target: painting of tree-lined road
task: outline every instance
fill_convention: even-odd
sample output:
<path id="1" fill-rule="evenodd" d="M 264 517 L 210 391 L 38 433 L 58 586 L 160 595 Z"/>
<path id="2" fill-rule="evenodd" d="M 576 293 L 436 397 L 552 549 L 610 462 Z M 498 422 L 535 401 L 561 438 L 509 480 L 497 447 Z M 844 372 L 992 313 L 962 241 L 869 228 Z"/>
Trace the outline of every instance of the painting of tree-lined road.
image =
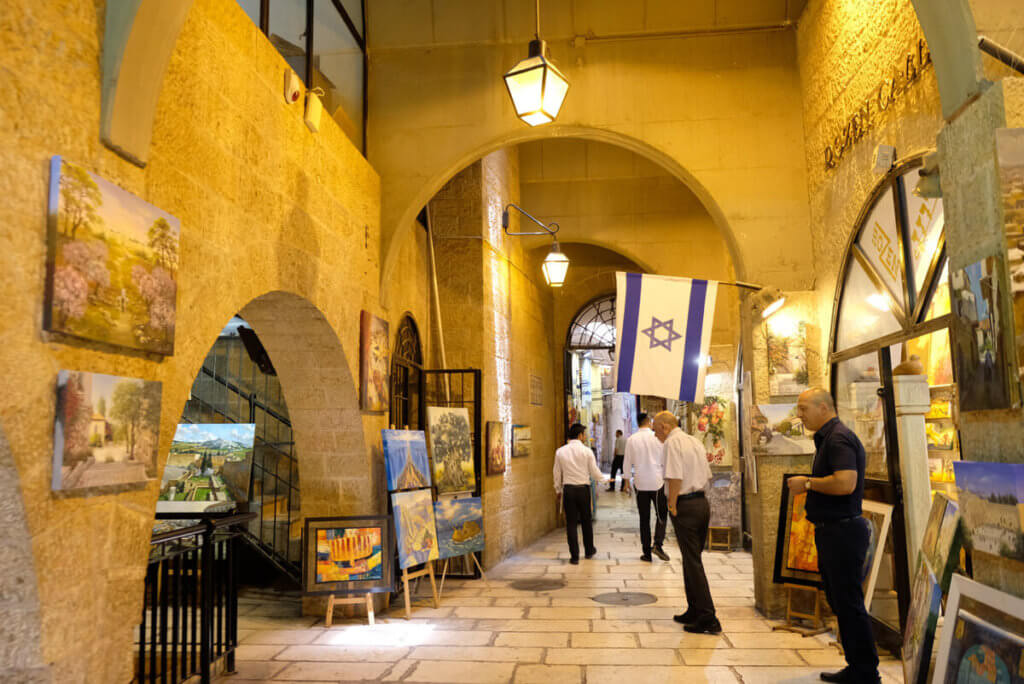
<path id="1" fill-rule="evenodd" d="M 117 346 L 168 355 L 173 354 L 180 225 L 176 218 L 92 173 L 59 157 L 51 160 L 51 182 L 49 198 L 50 241 L 45 327 L 51 331 Z"/>

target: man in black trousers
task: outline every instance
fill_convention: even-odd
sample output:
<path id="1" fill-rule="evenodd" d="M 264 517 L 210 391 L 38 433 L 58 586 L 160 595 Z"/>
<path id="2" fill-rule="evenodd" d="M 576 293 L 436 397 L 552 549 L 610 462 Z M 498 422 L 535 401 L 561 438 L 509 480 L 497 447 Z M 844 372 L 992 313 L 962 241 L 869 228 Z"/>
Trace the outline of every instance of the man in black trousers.
<path id="1" fill-rule="evenodd" d="M 806 428 L 813 431 L 816 450 L 811 476 L 790 477 L 787 482 L 791 495 L 806 493 L 805 507 L 807 519 L 814 524 L 819 566 L 827 599 L 838 620 L 839 632 L 848 667 L 838 672 L 820 674 L 822 681 L 846 684 L 876 684 L 881 681 L 878 671 L 879 662 L 869 615 L 865 607 L 862 585 L 870 533 L 867 522 L 862 516 L 865 463 L 865 451 L 857 435 L 838 420 L 832 396 L 823 388 L 811 388 L 802 393 L 798 400 L 797 413 Z"/>
<path id="2" fill-rule="evenodd" d="M 557 496 L 561 497 L 566 519 L 566 532 L 570 555 L 570 563 L 575 565 L 579 563 L 579 547 L 577 524 L 581 525 L 586 559 L 592 558 L 597 552 L 593 540 L 590 479 L 603 482 L 604 476 L 597 467 L 593 451 L 583 444 L 585 429 L 583 425 L 577 423 L 570 427 L 568 443 L 557 450 L 555 455 L 553 473 L 554 486 Z"/>
<path id="3" fill-rule="evenodd" d="M 610 483 L 607 491 L 614 491 L 617 473 L 622 472 L 622 483 L 619 491 L 623 491 L 627 489 L 627 474 L 623 469 L 625 450 L 627 441 L 623 435 L 623 431 L 620 429 L 615 432 L 615 439 L 613 447 L 613 459 L 611 468 Z"/>

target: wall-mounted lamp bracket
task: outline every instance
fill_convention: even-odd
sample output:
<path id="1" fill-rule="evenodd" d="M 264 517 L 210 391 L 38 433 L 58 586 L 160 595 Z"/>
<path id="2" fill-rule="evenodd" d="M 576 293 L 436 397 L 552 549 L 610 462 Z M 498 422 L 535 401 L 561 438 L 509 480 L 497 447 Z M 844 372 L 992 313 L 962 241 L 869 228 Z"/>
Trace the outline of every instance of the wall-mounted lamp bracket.
<path id="1" fill-rule="evenodd" d="M 512 236 L 528 236 L 549 235 L 554 237 L 559 229 L 558 223 L 545 224 L 529 213 L 514 203 L 510 203 L 503 209 L 502 220 L 502 226 L 506 234 Z M 509 232 L 510 219 L 509 208 L 514 209 L 544 230 L 542 232 Z"/>

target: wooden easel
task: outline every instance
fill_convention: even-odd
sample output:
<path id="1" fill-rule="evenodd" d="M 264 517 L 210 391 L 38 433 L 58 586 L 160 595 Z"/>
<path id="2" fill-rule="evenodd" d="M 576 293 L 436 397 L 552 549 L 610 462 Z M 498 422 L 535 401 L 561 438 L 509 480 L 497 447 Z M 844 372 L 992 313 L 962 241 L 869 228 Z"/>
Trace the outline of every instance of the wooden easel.
<path id="1" fill-rule="evenodd" d="M 475 551 L 464 555 L 466 555 L 470 557 L 478 570 L 487 588 L 490 589 L 490 586 L 483 569 L 479 561 L 476 557 Z M 450 559 L 445 559 L 440 584 L 440 588 L 438 591 L 439 596 L 443 594 L 443 589 Z"/>
<path id="2" fill-rule="evenodd" d="M 325 620 L 326 627 L 332 627 L 334 609 L 336 605 L 352 605 L 365 603 L 367 614 L 368 624 L 372 626 L 375 622 L 374 608 L 372 594 L 368 592 L 361 595 L 346 596 L 338 597 L 334 594 L 329 594 L 328 599 Z"/>
<path id="3" fill-rule="evenodd" d="M 820 634 L 826 632 L 827 628 L 824 624 L 822 617 L 821 591 L 817 588 L 791 584 L 784 584 L 787 594 L 786 613 L 785 624 L 771 626 L 773 631 L 779 630 L 797 633 L 805 637 Z M 814 592 L 814 613 L 804 613 L 793 608 L 793 596 L 797 593 Z M 812 627 L 808 628 L 800 625 L 794 621 L 799 619 L 811 621 Z"/>
<path id="4" fill-rule="evenodd" d="M 430 581 L 434 608 L 439 608 L 439 596 L 433 568 L 433 561 L 427 561 L 424 568 L 411 573 L 405 569 L 402 570 L 402 580 L 404 592 L 405 612 L 406 619 L 410 619 L 411 615 L 411 592 L 409 584 L 410 580 L 416 579 L 424 576 L 428 576 Z"/>

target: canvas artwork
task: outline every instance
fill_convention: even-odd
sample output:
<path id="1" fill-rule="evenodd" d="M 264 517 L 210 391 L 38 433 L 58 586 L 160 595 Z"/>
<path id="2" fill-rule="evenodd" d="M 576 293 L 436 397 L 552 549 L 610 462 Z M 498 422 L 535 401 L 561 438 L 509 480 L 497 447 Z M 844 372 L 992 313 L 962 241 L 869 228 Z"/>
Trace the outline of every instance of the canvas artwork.
<path id="1" fill-rule="evenodd" d="M 902 654 L 905 684 L 926 684 L 937 622 L 941 608 L 942 591 L 937 581 L 926 562 L 922 559 L 917 568 L 905 627 Z"/>
<path id="2" fill-rule="evenodd" d="M 958 564 L 960 545 L 960 506 L 942 493 L 935 493 L 921 546 L 923 555 L 934 572 L 943 592 L 947 592 L 952 574 Z"/>
<path id="3" fill-rule="evenodd" d="M 439 552 L 439 558 L 443 559 L 461 556 L 470 553 L 484 550 L 484 537 L 482 503 L 480 496 L 460 499 L 445 499 L 435 502 L 434 506 Z"/>
<path id="4" fill-rule="evenodd" d="M 1011 293 L 1015 336 L 1014 345 L 1017 364 L 1018 379 L 1024 383 L 1024 128 L 998 129 L 996 133 L 996 146 L 1001 182 L 1001 189 L 1007 252 L 1007 264 Z"/>
<path id="5" fill-rule="evenodd" d="M 1024 532 L 1022 528 L 1022 503 L 1024 499 L 1024 464 L 955 461 L 953 464 L 965 545 L 975 553 L 982 553 L 1017 561 L 1024 561 Z"/>
<path id="6" fill-rule="evenodd" d="M 382 440 L 385 459 L 387 487 L 389 491 L 426 488 L 431 486 L 430 472 L 425 435 L 423 431 L 403 430 L 382 430 Z"/>
<path id="7" fill-rule="evenodd" d="M 513 441 L 512 458 L 519 458 L 528 457 L 532 449 L 532 430 L 530 426 L 520 425 L 513 425 Z"/>
<path id="8" fill-rule="evenodd" d="M 487 475 L 495 475 L 504 473 L 506 467 L 505 454 L 505 423 L 493 421 L 487 422 L 486 457 L 486 469 Z"/>
<path id="9" fill-rule="evenodd" d="M 306 593 L 334 593 L 385 592 L 391 590 L 393 548 L 390 542 L 389 516 L 356 516 L 352 517 L 310 518 L 305 520 L 304 549 L 303 588 Z"/>
<path id="10" fill-rule="evenodd" d="M 702 441 L 705 448 L 709 464 L 713 466 L 728 466 L 732 464 L 732 456 L 730 444 L 730 433 L 732 432 L 730 403 L 726 398 L 718 396 L 706 396 L 701 404 L 691 404 L 692 417 L 690 421 L 693 436 Z"/>
<path id="11" fill-rule="evenodd" d="M 530 402 L 531 406 L 543 406 L 543 378 L 540 376 L 531 374 L 529 380 Z"/>
<path id="12" fill-rule="evenodd" d="M 813 454 L 815 450 L 812 434 L 806 430 L 796 412 L 796 404 L 760 404 L 753 407 L 751 413 L 750 440 L 754 452 L 761 454 L 775 455 Z"/>
<path id="13" fill-rule="evenodd" d="M 434 480 L 438 494 L 462 492 L 474 490 L 476 485 L 476 475 L 474 466 L 473 445 L 468 412 L 467 408 L 449 408 L 427 406 L 428 435 L 434 472 Z"/>
<path id="14" fill-rule="evenodd" d="M 741 445 L 746 485 L 751 493 L 756 494 L 758 490 L 757 463 L 751 437 L 752 433 L 751 424 L 753 407 L 752 402 L 753 390 L 750 379 L 750 371 L 745 371 L 741 393 L 742 444 Z"/>
<path id="15" fill-rule="evenodd" d="M 931 682 L 939 684 L 979 684 L 983 683 L 1020 684 L 1024 681 L 1024 600 L 967 578 L 961 575 L 954 575 L 950 587 L 950 594 L 937 650 L 935 672 Z"/>
<path id="16" fill-rule="evenodd" d="M 864 499 L 862 503 L 862 515 L 868 522 L 870 531 L 868 548 L 865 559 L 864 578 L 862 585 L 865 601 L 865 607 L 870 608 L 890 529 L 893 506 L 880 502 Z"/>
<path id="17" fill-rule="evenodd" d="M 741 525 L 741 475 L 737 472 L 724 472 L 712 475 L 706 492 L 710 510 L 710 525 L 717 527 L 728 527 L 734 530 L 732 538 L 739 541 L 739 532 Z"/>
<path id="18" fill-rule="evenodd" d="M 813 524 L 807 520 L 804 506 L 806 499 L 806 492 L 791 496 L 785 483 L 788 478 L 797 474 L 785 474 L 783 478 L 781 494 L 779 521 L 773 581 L 778 584 L 789 583 L 817 587 L 821 587 L 821 577 L 818 566 Z"/>
<path id="19" fill-rule="evenodd" d="M 430 489 L 424 489 L 405 492 L 395 492 L 391 496 L 400 567 L 403 569 L 437 559 L 438 555 L 438 547 L 433 503 Z"/>
<path id="20" fill-rule="evenodd" d="M 156 512 L 179 512 L 230 509 L 235 502 L 248 501 L 255 428 L 255 424 L 178 424 L 165 467 Z"/>
<path id="21" fill-rule="evenodd" d="M 389 338 L 389 327 L 388 322 L 366 311 L 361 311 L 360 322 L 360 377 L 361 409 L 370 412 L 384 412 L 388 410 L 389 402 L 389 389 L 388 385 L 390 365 Z"/>
<path id="22" fill-rule="evenodd" d="M 788 331 L 790 335 L 774 329 L 770 321 L 766 326 L 766 341 L 768 361 L 769 389 L 771 396 L 786 396 L 797 395 L 807 389 L 809 380 L 806 344 L 807 324 L 801 321 L 795 331 Z"/>
<path id="23" fill-rule="evenodd" d="M 996 257 L 989 257 L 960 270 L 950 272 L 953 321 L 954 356 L 957 370 L 960 411 L 973 411 L 1009 408 L 1011 404 L 1004 327 L 1000 315 L 1002 293 L 1000 284 L 999 261 Z"/>
<path id="24" fill-rule="evenodd" d="M 77 165 L 58 157 L 52 157 L 49 193 L 49 247 L 44 318 L 45 330 L 120 347 L 171 356 L 174 346 L 180 223 L 175 217 Z"/>
<path id="25" fill-rule="evenodd" d="M 78 371 L 60 370 L 57 379 L 57 399 L 55 420 L 52 490 L 77 490 L 103 486 L 143 483 L 156 477 L 162 387 L 160 382 Z"/>

